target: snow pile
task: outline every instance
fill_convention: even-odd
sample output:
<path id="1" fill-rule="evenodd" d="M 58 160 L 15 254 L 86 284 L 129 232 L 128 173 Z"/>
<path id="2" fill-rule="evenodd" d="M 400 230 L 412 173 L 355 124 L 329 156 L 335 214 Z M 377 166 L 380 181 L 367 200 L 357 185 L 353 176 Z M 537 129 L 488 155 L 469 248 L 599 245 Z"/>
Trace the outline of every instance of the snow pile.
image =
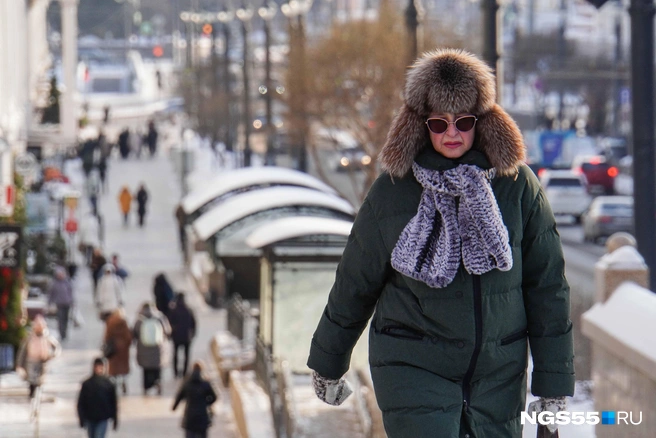
<path id="1" fill-rule="evenodd" d="M 601 257 L 598 263 L 598 267 L 614 270 L 639 270 L 647 268 L 643 258 L 639 253 L 636 248 L 626 245 L 628 246 L 623 246 L 612 252 Z"/>

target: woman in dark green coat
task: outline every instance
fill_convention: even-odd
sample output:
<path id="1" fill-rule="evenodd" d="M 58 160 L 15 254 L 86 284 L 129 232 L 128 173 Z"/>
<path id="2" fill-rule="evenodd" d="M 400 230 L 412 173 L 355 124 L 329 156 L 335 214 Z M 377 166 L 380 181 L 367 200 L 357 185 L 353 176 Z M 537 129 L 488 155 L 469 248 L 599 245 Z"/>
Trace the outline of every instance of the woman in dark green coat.
<path id="1" fill-rule="evenodd" d="M 313 383 L 318 396 L 329 404 L 340 404 L 351 392 L 343 377 L 348 368 L 352 349 L 373 314 L 369 337 L 369 359 L 377 399 L 389 438 L 414 437 L 521 437 L 520 414 L 525 408 L 528 346 L 534 362 L 531 391 L 540 398 L 531 409 L 564 410 L 566 396 L 573 396 L 574 384 L 572 328 L 569 310 L 569 287 L 565 278 L 561 244 L 551 209 L 534 174 L 523 164 L 525 149 L 520 131 L 507 113 L 495 103 L 495 77 L 485 63 L 467 52 L 447 49 L 427 53 L 414 64 L 407 77 L 404 104 L 393 123 L 380 157 L 384 172 L 374 183 L 357 216 L 325 310 L 312 341 L 308 366 L 314 370 Z"/>

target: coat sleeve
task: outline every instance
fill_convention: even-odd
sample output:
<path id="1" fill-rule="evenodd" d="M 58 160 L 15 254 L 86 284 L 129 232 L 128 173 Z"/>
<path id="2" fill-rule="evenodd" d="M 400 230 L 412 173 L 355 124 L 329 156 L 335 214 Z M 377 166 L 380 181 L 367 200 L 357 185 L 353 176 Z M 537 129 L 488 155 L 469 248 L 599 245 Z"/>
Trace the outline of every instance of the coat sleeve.
<path id="1" fill-rule="evenodd" d="M 524 234 L 522 242 L 523 264 L 523 295 L 528 324 L 529 339 L 534 366 L 532 376 L 531 391 L 535 396 L 550 397 L 573 396 L 575 379 L 573 361 L 574 357 L 573 344 L 572 323 L 570 319 L 570 290 L 565 275 L 565 266 L 560 237 L 557 231 L 554 217 L 542 188 L 536 187 L 537 192 L 524 223 Z"/>
<path id="2" fill-rule="evenodd" d="M 172 334 L 172 329 L 168 319 L 165 315 L 161 314 L 161 316 L 160 321 L 163 327 L 164 333 L 167 338 L 170 338 Z"/>
<path id="3" fill-rule="evenodd" d="M 183 382 L 178 391 L 175 397 L 174 403 L 171 410 L 175 411 L 180 402 L 185 398 L 186 386 L 186 382 Z"/>
<path id="4" fill-rule="evenodd" d="M 206 404 L 209 406 L 213 404 L 217 399 L 217 395 L 212 386 L 210 382 L 206 382 L 206 388 L 207 386 L 205 397 Z"/>
<path id="5" fill-rule="evenodd" d="M 339 378 L 348 370 L 352 351 L 373 312 L 390 269 L 389 254 L 385 248 L 378 221 L 370 201 L 366 199 L 357 216 L 336 273 L 336 279 L 329 296 L 327 305 L 312 339 L 309 358 L 307 363 L 308 367 L 316 371 L 322 376 L 333 379 Z"/>
<path id="6" fill-rule="evenodd" d="M 86 417 L 85 406 L 87 406 L 88 401 L 87 400 L 87 393 L 86 386 L 83 382 L 80 392 L 78 396 L 77 405 L 77 412 L 80 426 L 83 427 L 86 421 Z"/>
<path id="7" fill-rule="evenodd" d="M 118 424 L 118 416 L 117 393 L 114 389 L 113 385 L 110 384 L 110 389 L 108 392 L 109 398 L 110 396 L 111 410 L 112 410 L 111 415 L 112 421 L 113 419 L 114 427 L 116 428 Z"/>

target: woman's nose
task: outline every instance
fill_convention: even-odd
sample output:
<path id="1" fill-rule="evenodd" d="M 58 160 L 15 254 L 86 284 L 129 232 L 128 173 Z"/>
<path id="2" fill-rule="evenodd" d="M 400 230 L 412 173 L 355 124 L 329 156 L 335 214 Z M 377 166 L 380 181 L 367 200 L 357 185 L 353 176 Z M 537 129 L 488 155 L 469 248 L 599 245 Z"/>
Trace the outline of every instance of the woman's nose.
<path id="1" fill-rule="evenodd" d="M 454 123 L 449 123 L 448 126 L 446 133 L 449 136 L 453 137 L 457 135 L 458 134 L 458 130 L 456 128 Z"/>

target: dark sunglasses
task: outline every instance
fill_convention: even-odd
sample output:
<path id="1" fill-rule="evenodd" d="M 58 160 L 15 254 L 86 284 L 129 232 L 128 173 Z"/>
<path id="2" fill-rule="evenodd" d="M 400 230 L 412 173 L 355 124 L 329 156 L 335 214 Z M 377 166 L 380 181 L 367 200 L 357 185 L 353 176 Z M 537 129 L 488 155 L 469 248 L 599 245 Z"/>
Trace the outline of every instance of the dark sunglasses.
<path id="1" fill-rule="evenodd" d="M 457 130 L 461 132 L 465 132 L 469 131 L 474 128 L 478 117 L 472 115 L 468 115 L 457 118 L 454 122 L 449 122 L 448 120 L 441 118 L 431 118 L 427 119 L 425 123 L 430 131 L 436 134 L 441 134 L 447 131 L 449 125 L 454 124 Z"/>

